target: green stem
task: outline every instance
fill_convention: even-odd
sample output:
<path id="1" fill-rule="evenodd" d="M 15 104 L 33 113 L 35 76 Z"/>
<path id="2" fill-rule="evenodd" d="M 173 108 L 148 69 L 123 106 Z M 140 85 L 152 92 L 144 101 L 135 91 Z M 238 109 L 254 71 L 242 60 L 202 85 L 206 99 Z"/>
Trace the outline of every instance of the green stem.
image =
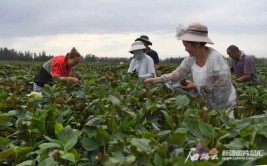
<path id="1" fill-rule="evenodd" d="M 213 127 L 212 138 L 212 143 L 211 144 L 213 148 L 214 146 L 214 137 L 215 129 Z"/>

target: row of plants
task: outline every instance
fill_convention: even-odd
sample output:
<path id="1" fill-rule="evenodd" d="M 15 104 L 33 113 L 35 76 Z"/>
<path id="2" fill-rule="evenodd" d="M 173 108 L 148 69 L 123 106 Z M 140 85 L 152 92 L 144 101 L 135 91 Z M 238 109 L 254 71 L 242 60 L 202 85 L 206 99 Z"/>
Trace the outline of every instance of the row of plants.
<path id="1" fill-rule="evenodd" d="M 197 98 L 192 98 L 180 92 L 171 91 L 162 84 L 155 85 L 143 84 L 143 80 L 127 73 L 128 64 L 87 63 L 81 64 L 75 69 L 75 75 L 81 78 L 81 84 L 75 85 L 68 82 L 54 82 L 54 86 L 45 86 L 42 95 L 28 96 L 32 89 L 32 80 L 41 64 L 34 63 L 0 64 L 0 165 L 17 165 L 21 166 L 30 165 L 75 165 L 79 166 L 88 165 L 155 165 L 159 166 L 164 165 L 244 165 L 267 164 L 267 141 L 267 119 L 263 116 L 267 108 L 267 94 L 266 67 L 260 67 L 259 72 L 263 85 L 243 84 L 235 84 L 238 95 L 237 120 L 231 120 L 224 110 L 209 110 L 205 109 L 203 102 Z M 250 160 L 222 160 L 222 150 L 264 150 L 261 155 Z M 213 160 L 209 159 L 193 161 L 187 158 L 191 150 L 196 147 L 207 153 L 215 147 L 218 152 L 218 159 Z M 160 75 L 172 71 L 177 66 L 173 64 L 165 64 L 156 74 Z"/>

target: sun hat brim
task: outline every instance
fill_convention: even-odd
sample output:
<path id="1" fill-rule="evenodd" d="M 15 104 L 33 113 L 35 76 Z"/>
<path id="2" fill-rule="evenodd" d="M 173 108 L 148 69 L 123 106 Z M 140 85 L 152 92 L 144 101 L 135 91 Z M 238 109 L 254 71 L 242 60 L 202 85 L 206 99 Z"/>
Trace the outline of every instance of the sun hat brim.
<path id="1" fill-rule="evenodd" d="M 176 30 L 176 38 L 179 40 L 189 41 L 196 42 L 205 42 L 210 44 L 214 44 L 208 36 L 208 31 L 207 27 L 198 23 L 193 23 L 189 25 L 188 28 L 186 28 L 182 25 L 179 25 L 178 29 L 177 27 Z"/>
<path id="2" fill-rule="evenodd" d="M 131 49 L 128 51 L 133 54 L 133 51 L 140 50 L 144 50 L 146 47 L 142 44 L 134 44 L 136 45 L 132 45 Z"/>
<path id="3" fill-rule="evenodd" d="M 179 37 L 176 38 L 179 40 L 189 41 L 198 42 L 205 42 L 210 44 L 214 44 L 209 38 L 207 35 L 203 34 L 197 34 L 197 35 L 194 33 L 189 33 L 187 32 L 185 33 Z"/>

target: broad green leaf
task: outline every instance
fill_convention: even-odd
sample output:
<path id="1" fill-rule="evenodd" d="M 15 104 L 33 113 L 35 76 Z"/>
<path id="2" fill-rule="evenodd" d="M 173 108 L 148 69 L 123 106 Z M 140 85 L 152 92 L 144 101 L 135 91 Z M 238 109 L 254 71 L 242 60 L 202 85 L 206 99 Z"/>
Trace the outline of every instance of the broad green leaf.
<path id="1" fill-rule="evenodd" d="M 44 133 L 45 131 L 45 122 L 46 124 L 45 117 L 43 116 L 38 117 L 41 119 L 32 119 L 30 126 L 32 128 L 37 129 L 40 133 Z"/>
<path id="2" fill-rule="evenodd" d="M 160 131 L 161 129 L 156 125 L 158 124 L 152 123 L 151 124 L 152 128 L 153 126 L 154 131 Z"/>
<path id="3" fill-rule="evenodd" d="M 112 157 L 109 157 L 105 164 L 106 165 L 114 166 L 118 165 L 122 165 L 125 157 L 124 156 L 121 152 L 113 152 L 112 155 Z"/>
<path id="4" fill-rule="evenodd" d="M 142 139 L 132 138 L 131 143 L 131 145 L 136 147 L 137 149 L 137 151 L 142 152 L 146 152 L 144 153 L 151 154 L 153 152 L 152 148 L 149 143 L 150 143 L 150 140 L 141 138 Z"/>
<path id="5" fill-rule="evenodd" d="M 135 112 L 131 111 L 125 111 L 125 112 L 134 117 L 136 117 L 136 116 Z"/>
<path id="6" fill-rule="evenodd" d="M 53 139 L 47 136 L 44 136 L 46 139 L 47 140 L 52 143 L 55 143 L 61 145 L 63 143 L 58 140 L 54 139 Z"/>
<path id="7" fill-rule="evenodd" d="M 69 150 L 69 153 L 72 153 L 74 155 L 75 159 L 75 161 L 76 161 L 80 160 L 81 156 L 80 152 L 78 152 L 75 148 L 71 148 L 73 149 Z"/>
<path id="8" fill-rule="evenodd" d="M 243 129 L 249 126 L 250 124 L 250 122 L 246 122 L 248 123 L 241 123 L 236 126 L 235 131 L 239 132 Z"/>
<path id="9" fill-rule="evenodd" d="M 132 164 L 136 159 L 137 158 L 133 155 L 130 155 L 126 156 L 126 163 L 128 164 Z"/>
<path id="10" fill-rule="evenodd" d="M 75 146 L 75 145 L 78 141 L 78 138 L 80 134 L 79 130 L 75 129 L 72 129 L 69 125 L 65 127 L 59 135 L 58 137 L 59 141 L 63 142 L 64 151 L 66 152 Z"/>
<path id="11" fill-rule="evenodd" d="M 249 141 L 244 139 L 245 138 L 233 138 L 235 139 L 228 144 L 225 144 L 224 146 L 229 149 L 235 150 L 239 150 L 244 148 L 248 148 L 249 146 Z"/>
<path id="12" fill-rule="evenodd" d="M 176 97 L 176 104 L 180 106 L 184 106 L 188 105 L 190 101 L 188 97 L 185 95 L 179 95 L 177 96 Z"/>
<path id="13" fill-rule="evenodd" d="M 97 126 L 102 124 L 105 120 L 100 117 L 95 117 L 91 119 L 84 125 L 89 126 Z"/>
<path id="14" fill-rule="evenodd" d="M 115 105 L 120 105 L 120 101 L 116 96 L 110 95 L 109 95 L 108 99 Z"/>
<path id="15" fill-rule="evenodd" d="M 267 161 L 267 154 L 265 153 L 266 154 L 261 157 L 255 162 L 254 161 L 254 165 L 255 163 L 259 165 L 266 165 Z"/>
<path id="16" fill-rule="evenodd" d="M 86 138 L 84 137 L 82 141 L 83 148 L 84 148 L 88 151 L 93 151 L 98 149 L 100 145 L 99 145 L 97 141 L 94 140 L 94 138 Z"/>
<path id="17" fill-rule="evenodd" d="M 113 166 L 122 165 L 132 165 L 133 161 L 134 163 L 136 159 L 137 158 L 133 155 L 124 156 L 121 152 L 116 152 L 118 151 L 112 153 L 112 157 L 107 158 L 109 159 L 105 162 L 105 165 Z"/>
<path id="18" fill-rule="evenodd" d="M 10 117 L 5 115 L 1 115 L 0 113 L 0 127 L 7 127 L 12 125 L 11 120 L 13 119 Z"/>
<path id="19" fill-rule="evenodd" d="M 61 97 L 56 97 L 58 98 L 55 98 L 54 102 L 57 104 L 63 105 L 67 103 L 66 102 L 65 99 Z"/>
<path id="20" fill-rule="evenodd" d="M 206 123 L 199 121 L 198 126 L 200 130 L 201 133 L 206 136 L 210 139 L 212 138 L 213 129 L 212 126 Z"/>
<path id="21" fill-rule="evenodd" d="M 6 138 L 0 137 L 0 151 L 2 151 L 6 150 L 6 147 L 10 141 L 10 140 Z"/>
<path id="22" fill-rule="evenodd" d="M 171 134 L 170 134 L 167 140 L 168 143 L 172 144 L 176 144 L 180 146 L 184 146 L 184 145 L 187 140 L 187 138 L 186 133 L 174 132 Z"/>
<path id="23" fill-rule="evenodd" d="M 171 133 L 171 130 L 162 130 L 164 131 L 160 131 L 157 135 L 159 137 L 167 136 L 167 135 Z"/>
<path id="24" fill-rule="evenodd" d="M 13 111 L 9 111 L 8 113 L 2 114 L 8 116 L 13 116 L 17 115 L 19 111 L 15 110 L 11 110 Z"/>
<path id="25" fill-rule="evenodd" d="M 54 160 L 54 159 L 49 157 L 49 158 L 46 159 L 39 163 L 39 166 L 59 166 L 59 163 L 55 161 Z"/>
<path id="26" fill-rule="evenodd" d="M 187 133 L 188 130 L 185 128 L 178 128 L 173 132 L 183 133 Z"/>
<path id="27" fill-rule="evenodd" d="M 101 128 L 98 128 L 96 138 L 97 142 L 101 145 L 103 145 L 109 142 L 110 140 L 110 134 L 105 130 Z"/>
<path id="28" fill-rule="evenodd" d="M 267 125 L 261 125 L 257 130 L 257 134 L 260 134 L 266 137 L 267 137 L 267 129 L 266 131 Z"/>
<path id="29" fill-rule="evenodd" d="M 265 136 L 259 135 L 257 133 L 253 141 L 256 146 L 258 149 L 262 149 L 266 150 L 267 149 L 266 138 Z"/>
<path id="30" fill-rule="evenodd" d="M 17 166 L 33 166 L 34 165 L 34 161 L 32 160 L 28 160 L 26 161 L 25 161 L 21 163 L 16 165 Z"/>
<path id="31" fill-rule="evenodd" d="M 156 104 L 150 104 L 147 109 L 150 111 L 152 111 L 152 112 L 157 110 L 158 108 Z"/>
<path id="32" fill-rule="evenodd" d="M 200 130 L 198 126 L 198 120 L 191 120 L 186 122 L 186 126 L 183 126 L 188 128 L 188 132 L 190 133 L 197 138 L 201 138 L 203 135 Z"/>
<path id="33" fill-rule="evenodd" d="M 43 143 L 39 145 L 39 148 L 43 149 L 56 148 L 60 148 L 60 145 L 56 143 Z"/>
<path id="34" fill-rule="evenodd" d="M 156 137 L 156 133 L 154 132 L 147 131 L 143 131 L 141 134 L 143 138 L 147 139 L 151 140 L 149 139 L 154 139 Z"/>
<path id="35" fill-rule="evenodd" d="M 170 124 L 172 120 L 169 115 L 166 111 L 160 111 L 163 113 L 164 117 L 169 124 Z"/>
<path id="36" fill-rule="evenodd" d="M 61 156 L 59 156 L 63 159 L 68 160 L 74 163 L 76 162 L 75 159 L 75 158 L 74 154 L 67 152 L 69 153 L 66 153 Z"/>
<path id="37" fill-rule="evenodd" d="M 30 153 L 33 151 L 33 147 L 13 147 L 14 150 L 16 154 L 16 158 L 18 161 L 22 161 L 25 160 L 25 159 L 28 155 Z"/>
<path id="38" fill-rule="evenodd" d="M 84 99 L 85 97 L 85 92 L 81 91 L 78 91 L 78 93 L 76 93 L 76 97 L 79 98 L 80 98 Z"/>
<path id="39" fill-rule="evenodd" d="M 164 157 L 159 156 L 161 155 L 155 154 L 154 159 L 153 161 L 155 166 L 161 166 L 165 165 L 164 162 Z"/>

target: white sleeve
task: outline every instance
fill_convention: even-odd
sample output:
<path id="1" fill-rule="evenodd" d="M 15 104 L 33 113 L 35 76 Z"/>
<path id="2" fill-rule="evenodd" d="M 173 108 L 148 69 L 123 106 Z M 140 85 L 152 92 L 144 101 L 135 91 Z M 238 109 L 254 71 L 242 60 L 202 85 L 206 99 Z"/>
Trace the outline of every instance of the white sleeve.
<path id="1" fill-rule="evenodd" d="M 176 70 L 172 71 L 172 73 L 162 75 L 161 78 L 164 83 L 166 83 L 170 81 L 174 83 L 176 83 L 183 79 L 185 76 L 191 72 L 191 64 L 192 59 L 189 57 L 188 57 L 184 59 L 179 67 L 176 68 Z"/>
<path id="2" fill-rule="evenodd" d="M 133 71 L 132 72 L 134 61 L 134 59 L 132 59 L 129 66 L 128 71 L 128 73 L 132 73 Z"/>

